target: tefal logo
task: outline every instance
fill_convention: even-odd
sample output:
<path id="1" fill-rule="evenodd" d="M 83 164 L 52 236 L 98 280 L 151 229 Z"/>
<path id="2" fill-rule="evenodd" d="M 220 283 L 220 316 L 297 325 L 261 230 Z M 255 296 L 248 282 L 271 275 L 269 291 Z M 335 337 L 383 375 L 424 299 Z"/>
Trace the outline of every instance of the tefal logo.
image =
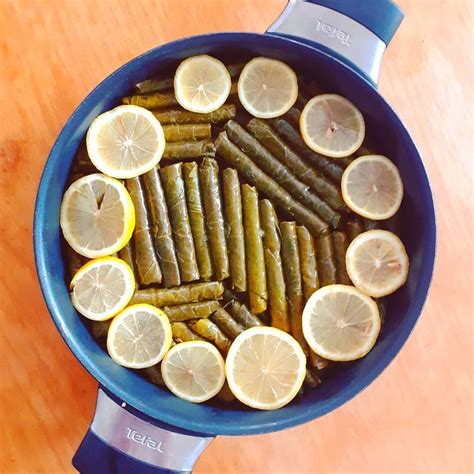
<path id="1" fill-rule="evenodd" d="M 350 39 L 350 35 L 342 30 L 332 26 L 319 20 L 317 20 L 316 30 L 324 33 L 331 38 L 334 38 L 340 41 L 343 45 L 351 46 Z"/>
<path id="2" fill-rule="evenodd" d="M 148 448 L 156 450 L 161 453 L 164 453 L 163 446 L 163 441 L 158 442 L 152 438 L 128 427 L 127 428 L 127 438 L 137 443 L 145 446 Z"/>

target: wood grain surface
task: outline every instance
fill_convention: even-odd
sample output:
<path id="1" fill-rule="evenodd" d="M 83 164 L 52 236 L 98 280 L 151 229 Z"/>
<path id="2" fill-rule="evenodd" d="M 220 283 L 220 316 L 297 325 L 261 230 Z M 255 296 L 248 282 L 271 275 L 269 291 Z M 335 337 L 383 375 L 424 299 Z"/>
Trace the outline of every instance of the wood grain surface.
<path id="1" fill-rule="evenodd" d="M 405 122 L 422 152 L 435 194 L 439 235 L 436 271 L 423 316 L 403 351 L 377 381 L 350 403 L 319 420 L 291 430 L 263 436 L 234 438 L 220 437 L 206 451 L 196 466 L 196 473 L 473 473 L 473 420 L 473 192 L 473 0 L 398 0 L 407 17 L 386 55 L 379 88 Z M 104 77 L 131 58 L 159 44 L 187 35 L 218 31 L 264 31 L 284 6 L 286 0 L 0 0 L 0 473 L 74 473 L 70 460 L 89 424 L 96 395 L 96 383 L 77 362 L 60 337 L 50 319 L 37 283 L 32 248 L 32 217 L 38 181 L 48 153 L 63 124 L 82 98 Z"/>

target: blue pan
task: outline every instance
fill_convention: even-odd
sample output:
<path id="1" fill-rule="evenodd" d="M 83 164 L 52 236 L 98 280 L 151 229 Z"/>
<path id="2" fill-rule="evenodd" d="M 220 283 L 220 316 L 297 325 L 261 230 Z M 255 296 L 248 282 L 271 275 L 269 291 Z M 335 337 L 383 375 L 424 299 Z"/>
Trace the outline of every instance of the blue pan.
<path id="1" fill-rule="evenodd" d="M 51 152 L 43 173 L 36 201 L 34 228 L 34 248 L 38 275 L 47 306 L 62 337 L 80 362 L 100 384 L 95 417 L 72 463 L 82 473 L 121 473 L 190 472 L 200 453 L 216 435 L 246 435 L 277 431 L 313 420 L 339 407 L 369 385 L 393 359 L 407 339 L 420 314 L 427 295 L 434 264 L 436 230 L 432 196 L 421 158 L 408 132 L 392 109 L 377 91 L 377 81 L 383 52 L 403 19 L 403 13 L 389 0 L 291 0 L 282 14 L 265 34 L 228 33 L 203 35 L 179 40 L 156 48 L 134 59 L 110 75 L 87 96 L 65 124 Z M 405 196 L 401 211 L 403 225 L 401 235 L 410 257 L 411 267 L 407 284 L 387 300 L 386 324 L 375 348 L 363 360 L 340 365 L 318 390 L 310 391 L 302 398 L 279 410 L 268 412 L 246 409 L 240 406 L 223 407 L 211 404 L 194 404 L 188 403 L 149 383 L 134 372 L 116 365 L 95 342 L 70 303 L 61 251 L 61 237 L 58 219 L 60 203 L 73 157 L 88 127 L 97 115 L 115 106 L 119 98 L 127 94 L 135 83 L 175 66 L 183 59 L 192 55 L 206 53 L 220 56 L 224 53 L 261 55 L 280 59 L 288 63 L 301 74 L 317 79 L 330 86 L 331 90 L 347 97 L 362 111 L 371 134 L 375 136 L 379 151 L 394 160 L 400 170 L 405 188 Z"/>

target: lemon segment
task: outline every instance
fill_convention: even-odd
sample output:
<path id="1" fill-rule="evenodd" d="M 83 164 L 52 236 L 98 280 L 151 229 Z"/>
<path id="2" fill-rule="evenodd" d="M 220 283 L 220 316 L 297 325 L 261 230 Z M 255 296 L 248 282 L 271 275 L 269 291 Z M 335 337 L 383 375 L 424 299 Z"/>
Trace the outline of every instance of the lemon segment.
<path id="1" fill-rule="evenodd" d="M 390 218 L 399 210 L 403 197 L 404 192 L 403 183 L 398 170 L 391 160 L 381 155 L 366 155 L 355 159 L 344 171 L 341 182 L 341 187 L 343 199 L 351 210 L 364 217 L 375 220 L 381 220 Z"/>
<path id="2" fill-rule="evenodd" d="M 409 258 L 402 242 L 397 235 L 385 230 L 371 230 L 361 234 L 354 239 L 349 246 L 346 255 L 346 265 L 348 274 L 355 286 L 361 291 L 372 297 L 381 297 L 391 294 L 401 287 L 406 281 L 409 269 Z"/>
<path id="3" fill-rule="evenodd" d="M 127 263 L 115 257 L 104 257 L 88 262 L 77 271 L 70 284 L 72 304 L 79 313 L 91 320 L 102 321 L 109 319 L 122 310 L 130 302 L 135 290 L 135 281 L 133 272 Z"/>
<path id="4" fill-rule="evenodd" d="M 113 319 L 108 332 L 107 341 L 108 353 L 115 362 L 125 367 L 139 369 L 150 367 L 160 362 L 171 345 L 172 339 L 171 325 L 165 313 L 150 304 L 135 304 L 127 307 Z"/>
<path id="5" fill-rule="evenodd" d="M 353 287 L 344 285 L 329 285 L 318 290 L 310 297 L 304 309 L 302 319 L 304 337 L 312 350 L 322 357 L 335 361 L 350 361 L 358 359 L 366 355 L 373 347 L 379 334 L 381 323 L 377 304 L 370 298 Z"/>
<path id="6" fill-rule="evenodd" d="M 109 176 L 120 179 L 136 177 L 149 171 L 159 163 L 163 154 L 165 146 L 165 139 L 163 130 L 159 121 L 149 110 L 133 105 L 122 105 L 100 115 L 93 121 L 88 130 L 86 140 L 88 154 L 92 162 L 100 171 Z"/>
<path id="7" fill-rule="evenodd" d="M 177 101 L 185 109 L 193 112 L 202 113 L 209 113 L 216 110 L 224 104 L 228 97 L 231 89 L 231 78 L 227 69 L 223 63 L 215 58 L 207 55 L 200 55 L 191 57 L 181 62 L 176 71 L 174 79 L 174 87 Z"/>
<path id="8" fill-rule="evenodd" d="M 178 397 L 191 402 L 200 403 L 208 400 L 215 396 L 222 388 L 225 382 L 225 376 L 224 361 L 221 355 L 215 346 L 207 342 L 201 341 L 190 341 L 177 344 L 166 355 L 161 365 L 163 379 L 168 389 Z"/>
<path id="9" fill-rule="evenodd" d="M 316 152 L 326 156 L 336 158 L 347 157 L 356 151 L 362 145 L 365 135 L 365 122 L 361 113 L 350 101 L 343 97 L 335 94 L 322 94 L 311 99 L 305 106 L 300 117 L 300 128 L 302 136 L 307 146 Z"/>
<path id="10" fill-rule="evenodd" d="M 72 183 L 63 196 L 60 212 L 60 223 L 65 239 L 76 252 L 88 258 L 97 258 L 113 254 L 123 248 L 131 238 L 135 225 L 135 213 L 133 204 L 129 194 L 124 185 L 117 180 L 98 173 L 85 176 Z"/>
<path id="11" fill-rule="evenodd" d="M 238 83 L 238 93 L 239 99 L 245 109 L 253 116 L 266 119 L 278 117 L 286 113 L 295 104 L 298 94 L 298 83 L 296 74 L 289 66 L 281 61 L 262 57 L 258 57 L 253 59 L 245 65 L 240 75 Z"/>
<path id="12" fill-rule="evenodd" d="M 254 408 L 264 410 L 272 410 L 277 409 L 287 404 L 296 396 L 302 385 L 306 372 L 306 357 L 299 343 L 287 333 L 275 328 L 262 326 L 248 329 L 239 335 L 232 344 L 228 353 L 226 361 L 226 372 L 228 384 L 235 397 L 243 403 Z"/>

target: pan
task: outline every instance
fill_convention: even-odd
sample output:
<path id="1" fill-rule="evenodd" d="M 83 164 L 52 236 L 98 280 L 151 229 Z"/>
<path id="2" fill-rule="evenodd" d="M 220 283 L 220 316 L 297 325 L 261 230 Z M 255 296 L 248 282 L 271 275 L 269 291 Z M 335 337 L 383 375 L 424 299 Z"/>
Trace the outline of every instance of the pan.
<path id="1" fill-rule="evenodd" d="M 190 472 L 199 455 L 217 435 L 247 435 L 273 432 L 311 421 L 334 410 L 355 396 L 371 383 L 395 357 L 408 337 L 421 313 L 427 295 L 434 264 L 436 232 L 434 207 L 429 183 L 422 160 L 410 135 L 391 107 L 376 90 L 383 53 L 403 19 L 402 11 L 390 0 L 291 0 L 281 15 L 264 34 L 240 33 L 209 34 L 182 39 L 158 47 L 132 60 L 111 74 L 86 97 L 65 124 L 47 160 L 38 190 L 34 220 L 34 248 L 38 276 L 46 303 L 59 332 L 78 360 L 99 383 L 96 411 L 92 423 L 73 460 L 73 465 L 82 473 L 131 473 Z M 352 101 L 362 112 L 380 151 L 391 158 L 399 168 L 404 183 L 405 197 L 401 208 L 402 236 L 410 258 L 411 268 L 407 283 L 400 291 L 388 298 L 386 324 L 374 349 L 364 358 L 354 363 L 342 364 L 322 386 L 281 409 L 274 411 L 254 411 L 237 405 L 224 407 L 211 403 L 191 404 L 151 384 L 134 372 L 119 366 L 97 345 L 72 306 L 65 282 L 65 270 L 61 253 L 61 235 L 59 225 L 59 209 L 71 164 L 80 142 L 95 117 L 118 104 L 120 98 L 129 93 L 135 83 L 175 67 L 183 58 L 204 53 L 226 58 L 230 55 L 265 56 L 283 60 L 301 74 L 315 78 Z"/>

